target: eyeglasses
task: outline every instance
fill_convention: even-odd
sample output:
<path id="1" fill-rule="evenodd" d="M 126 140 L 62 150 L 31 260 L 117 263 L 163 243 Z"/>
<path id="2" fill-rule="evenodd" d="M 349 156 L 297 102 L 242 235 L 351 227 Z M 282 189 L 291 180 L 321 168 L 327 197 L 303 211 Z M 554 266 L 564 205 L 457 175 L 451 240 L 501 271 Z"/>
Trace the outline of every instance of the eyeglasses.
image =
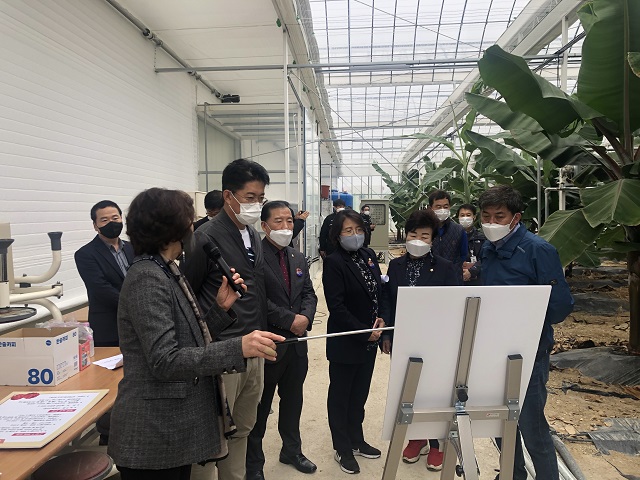
<path id="1" fill-rule="evenodd" d="M 361 227 L 356 227 L 355 230 L 351 227 L 349 227 L 342 230 L 341 231 L 341 235 L 346 236 L 351 236 L 355 234 L 364 234 L 364 229 Z"/>
<path id="2" fill-rule="evenodd" d="M 239 194 L 236 198 L 236 195 L 232 193 L 232 194 L 237 201 L 238 197 L 239 197 L 246 201 L 246 203 L 258 203 L 262 206 L 263 206 L 269 201 L 263 196 L 257 197 L 253 195 L 244 196 L 240 195 Z"/>

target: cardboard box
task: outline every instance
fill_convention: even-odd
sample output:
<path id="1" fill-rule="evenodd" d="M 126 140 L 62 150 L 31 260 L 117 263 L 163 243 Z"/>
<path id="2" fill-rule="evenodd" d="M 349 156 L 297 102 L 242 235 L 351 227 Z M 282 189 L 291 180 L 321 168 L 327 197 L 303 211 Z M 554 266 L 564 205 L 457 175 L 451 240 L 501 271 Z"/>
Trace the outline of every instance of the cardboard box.
<path id="1" fill-rule="evenodd" d="M 74 327 L 61 327 L 52 329 L 40 328 L 24 328 L 13 331 L 0 336 L 0 385 L 29 386 L 52 386 L 57 385 L 79 372 L 79 352 L 78 329 Z"/>

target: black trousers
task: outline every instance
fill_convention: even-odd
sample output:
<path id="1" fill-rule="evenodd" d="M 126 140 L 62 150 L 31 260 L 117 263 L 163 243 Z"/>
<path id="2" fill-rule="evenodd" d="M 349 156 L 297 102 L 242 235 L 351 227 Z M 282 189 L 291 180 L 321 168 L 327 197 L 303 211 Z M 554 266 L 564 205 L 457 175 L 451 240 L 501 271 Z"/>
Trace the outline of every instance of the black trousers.
<path id="1" fill-rule="evenodd" d="M 122 480 L 189 480 L 191 472 L 191 465 L 186 465 L 184 466 L 160 470 L 153 470 L 131 469 L 117 466 Z"/>
<path id="2" fill-rule="evenodd" d="M 282 440 L 282 448 L 281 453 L 291 457 L 301 453 L 300 419 L 303 405 L 303 386 L 308 370 L 308 356 L 298 356 L 294 345 L 289 345 L 282 359 L 276 363 L 264 363 L 264 385 L 262 397 L 258 405 L 256 422 L 248 438 L 246 462 L 246 468 L 249 473 L 263 470 L 265 459 L 262 447 L 262 443 L 266 430 L 266 425 L 276 388 L 280 397 L 278 427 L 279 433 Z"/>
<path id="3" fill-rule="evenodd" d="M 365 404 L 368 397 L 377 351 L 374 349 L 367 353 L 367 360 L 361 364 L 346 364 L 334 362 L 329 363 L 329 373 L 330 381 L 327 404 L 329 425 L 334 449 L 342 455 L 351 454 L 353 448 L 357 448 L 364 442 L 364 438 L 362 425 L 365 417 Z"/>

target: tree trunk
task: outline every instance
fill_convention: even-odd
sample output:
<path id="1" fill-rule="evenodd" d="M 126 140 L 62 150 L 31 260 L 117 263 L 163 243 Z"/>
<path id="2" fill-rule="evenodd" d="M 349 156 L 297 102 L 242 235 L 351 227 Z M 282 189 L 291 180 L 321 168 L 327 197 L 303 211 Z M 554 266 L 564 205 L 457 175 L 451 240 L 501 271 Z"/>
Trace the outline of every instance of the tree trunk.
<path id="1" fill-rule="evenodd" d="M 634 251 L 629 253 L 627 258 L 629 274 L 629 291 L 630 313 L 629 344 L 630 351 L 640 352 L 640 251 Z M 626 235 L 628 240 L 635 243 L 640 243 L 640 226 L 629 227 L 625 226 Z"/>

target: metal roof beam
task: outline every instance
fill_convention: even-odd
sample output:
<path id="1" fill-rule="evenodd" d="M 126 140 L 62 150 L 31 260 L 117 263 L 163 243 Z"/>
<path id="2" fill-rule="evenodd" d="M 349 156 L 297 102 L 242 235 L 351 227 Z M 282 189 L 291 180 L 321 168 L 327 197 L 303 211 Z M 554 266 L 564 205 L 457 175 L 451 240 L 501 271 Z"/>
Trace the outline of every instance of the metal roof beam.
<path id="1" fill-rule="evenodd" d="M 559 36 L 561 19 L 566 16 L 571 24 L 577 20 L 577 9 L 585 2 L 581 0 L 531 0 L 525 10 L 533 13 L 527 16 L 519 15 L 498 40 L 496 44 L 515 55 L 526 56 L 539 51 L 543 46 L 547 45 Z M 469 108 L 464 99 L 464 94 L 481 77 L 476 67 L 450 96 L 427 123 L 435 125 L 423 132 L 435 136 L 441 135 L 451 128 L 456 120 L 468 112 Z M 407 169 L 411 161 L 415 159 L 431 142 L 427 140 L 415 140 L 409 147 L 402 158 L 401 167 Z"/>
<path id="2" fill-rule="evenodd" d="M 464 66 L 474 67 L 480 59 L 470 58 L 454 58 L 452 59 L 439 59 L 411 61 L 365 62 L 351 62 L 288 64 L 287 70 L 304 69 L 313 69 L 320 73 L 346 73 L 397 70 L 428 70 Z M 156 68 L 155 73 L 206 72 L 248 71 L 283 70 L 283 64 L 267 64 L 265 65 L 208 66 L 186 67 L 176 67 Z M 530 55 L 523 57 L 529 61 L 543 61 L 557 58 L 556 54 L 548 55 Z M 568 57 L 581 57 L 575 54 Z"/>

